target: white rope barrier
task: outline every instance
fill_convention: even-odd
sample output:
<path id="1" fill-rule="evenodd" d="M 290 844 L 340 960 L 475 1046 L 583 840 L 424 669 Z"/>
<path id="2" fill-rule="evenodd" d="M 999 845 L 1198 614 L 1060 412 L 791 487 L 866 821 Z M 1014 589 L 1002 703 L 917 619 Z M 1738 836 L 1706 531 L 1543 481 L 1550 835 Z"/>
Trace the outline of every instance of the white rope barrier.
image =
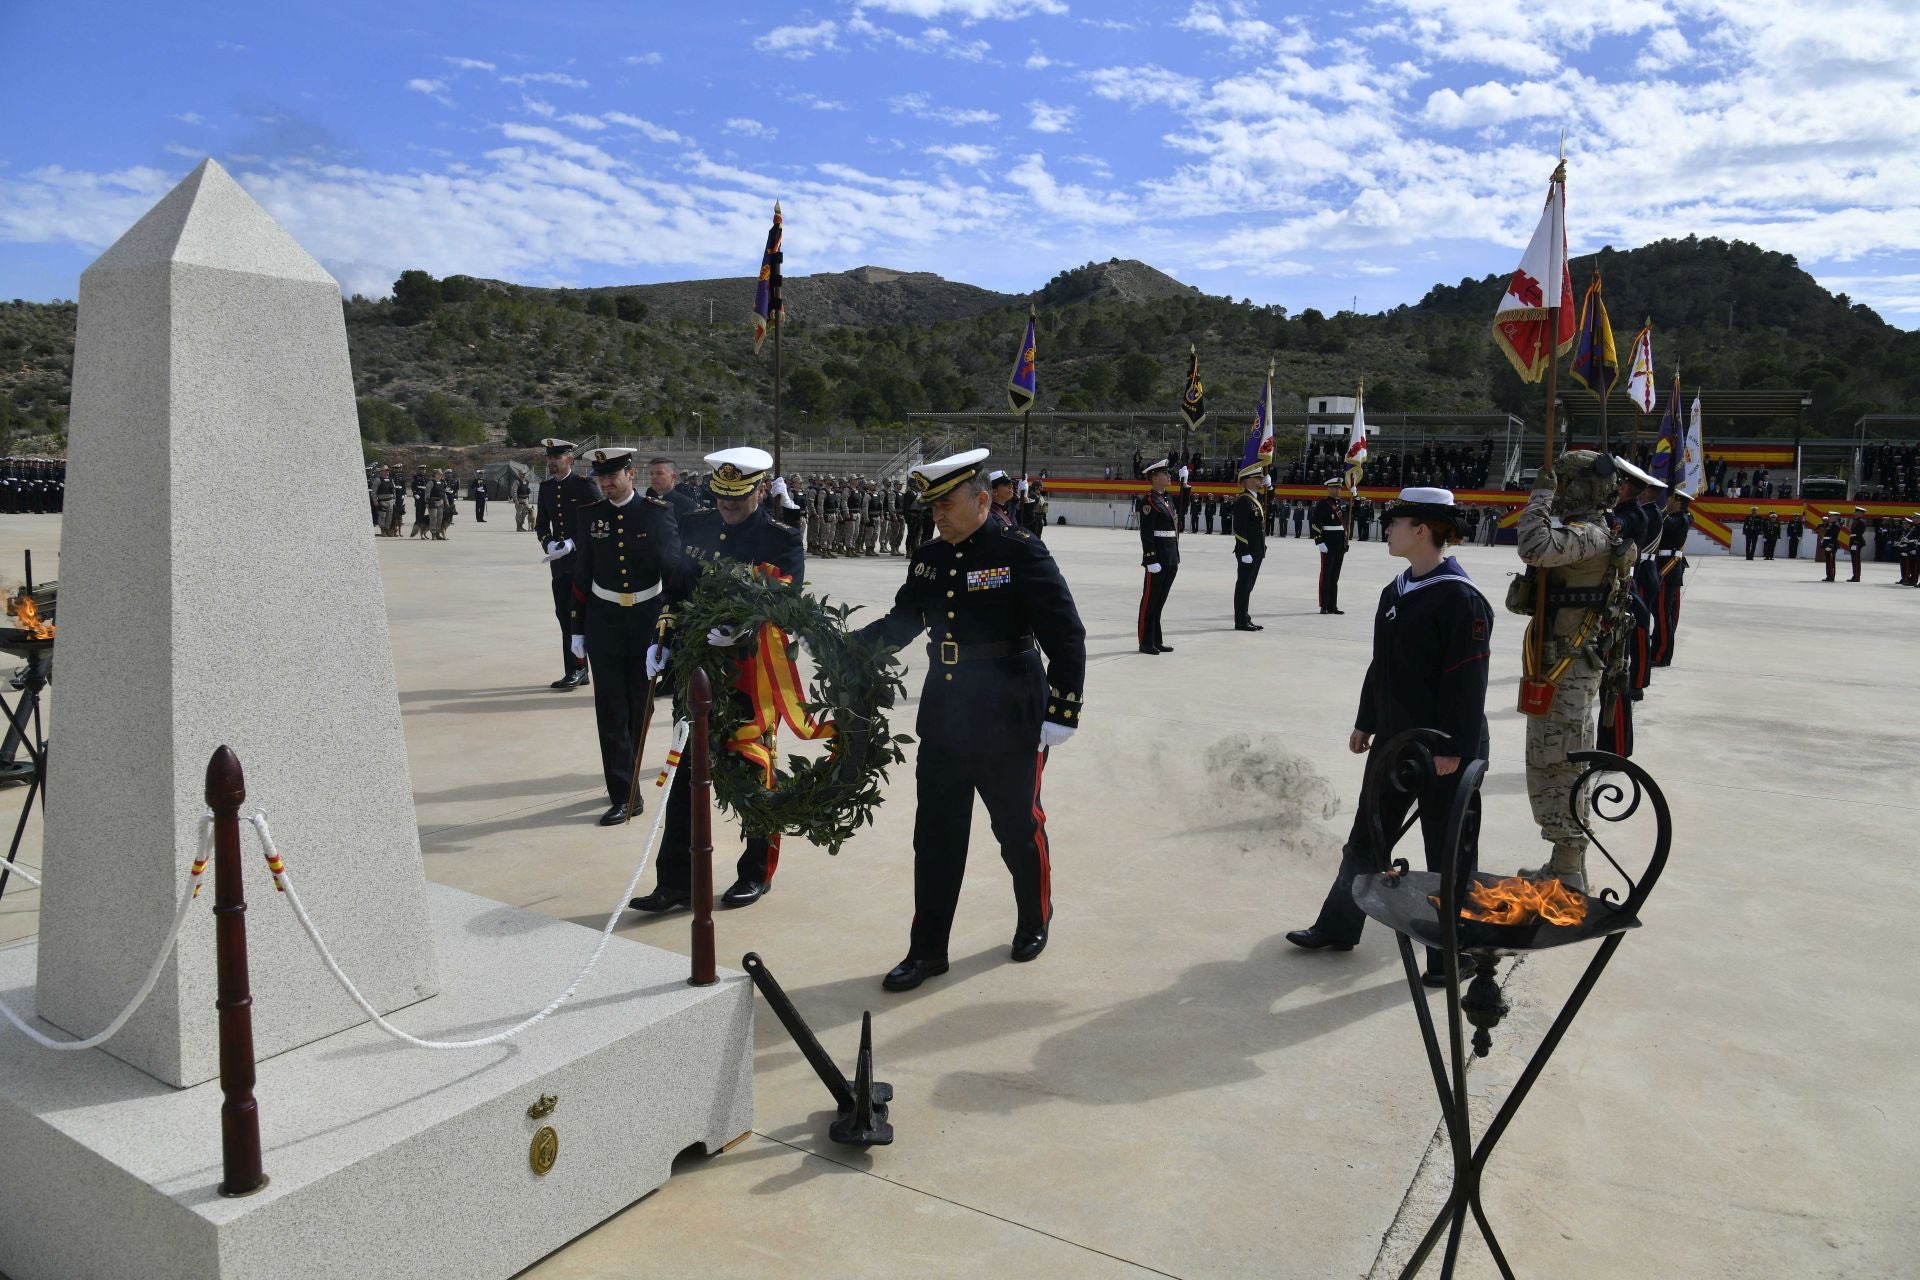
<path id="1" fill-rule="evenodd" d="M 364 996 L 339 965 L 306 910 L 274 844 L 263 811 L 248 818 L 258 834 L 266 860 L 304 932 L 325 965 L 357 1005 L 381 1031 L 406 1044 L 427 1050 L 457 1050 L 491 1046 L 505 1041 L 537 1025 L 569 1001 L 596 966 L 608 944 L 630 897 L 634 895 L 658 840 L 667 804 L 664 797 L 658 804 L 652 825 L 631 878 L 615 905 L 591 955 L 569 985 L 546 1006 L 514 1026 L 486 1037 L 459 1041 L 428 1040 L 408 1034 L 388 1021 Z M 683 719 L 676 726 L 672 753 L 663 781 L 669 790 L 690 725 Z"/>
<path id="2" fill-rule="evenodd" d="M 0 868 L 4 868 L 12 873 L 21 877 L 33 886 L 37 887 L 41 886 L 42 882 L 38 875 L 33 871 L 14 861 L 4 858 L 0 858 Z"/>
<path id="3" fill-rule="evenodd" d="M 209 813 L 202 818 L 200 847 L 171 928 L 145 979 L 127 1006 L 101 1031 L 86 1039 L 66 1041 L 54 1040 L 32 1027 L 12 1008 L 0 1001 L 0 1016 L 41 1047 L 58 1051 L 77 1051 L 96 1048 L 119 1031 L 143 1003 L 153 989 L 176 945 L 191 905 L 198 896 L 211 849 L 213 816 Z"/>

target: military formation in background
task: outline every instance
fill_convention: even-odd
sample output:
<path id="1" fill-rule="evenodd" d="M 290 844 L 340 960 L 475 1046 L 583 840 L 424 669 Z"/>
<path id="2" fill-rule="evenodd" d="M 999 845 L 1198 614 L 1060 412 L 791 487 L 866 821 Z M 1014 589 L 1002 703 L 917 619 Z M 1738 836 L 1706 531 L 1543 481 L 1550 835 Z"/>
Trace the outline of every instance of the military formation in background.
<path id="1" fill-rule="evenodd" d="M 66 480 L 66 462 L 59 460 L 8 457 L 0 461 L 0 514 L 55 514 L 63 511 Z"/>
<path id="2" fill-rule="evenodd" d="M 407 513 L 413 512 L 411 537 L 446 541 L 447 531 L 456 515 L 460 486 L 451 469 L 418 469 L 409 477 L 402 476 L 384 463 L 367 469 L 367 485 L 370 516 L 377 537 L 402 538 Z M 477 520 L 484 520 L 485 496 L 484 479 L 476 472 L 474 484 Z"/>

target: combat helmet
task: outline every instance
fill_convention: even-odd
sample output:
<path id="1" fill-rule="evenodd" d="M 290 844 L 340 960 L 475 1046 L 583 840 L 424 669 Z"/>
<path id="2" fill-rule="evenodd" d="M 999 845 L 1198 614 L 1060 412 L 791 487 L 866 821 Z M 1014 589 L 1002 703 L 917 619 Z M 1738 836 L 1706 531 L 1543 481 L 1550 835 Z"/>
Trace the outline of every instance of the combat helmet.
<path id="1" fill-rule="evenodd" d="M 1591 450 L 1575 449 L 1562 454 L 1553 465 L 1554 493 L 1551 508 L 1554 514 L 1564 517 L 1594 513 L 1608 506 L 1614 494 L 1616 482 L 1614 458 Z"/>

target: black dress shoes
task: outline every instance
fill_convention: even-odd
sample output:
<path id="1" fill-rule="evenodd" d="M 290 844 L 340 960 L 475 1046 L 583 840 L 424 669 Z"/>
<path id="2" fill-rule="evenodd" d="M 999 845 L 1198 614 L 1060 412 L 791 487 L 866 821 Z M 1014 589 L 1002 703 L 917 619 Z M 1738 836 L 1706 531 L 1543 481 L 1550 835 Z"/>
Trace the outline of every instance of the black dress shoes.
<path id="1" fill-rule="evenodd" d="M 1142 646 L 1138 649 L 1141 654 L 1157 656 L 1161 651 L 1159 648 L 1153 646 Z"/>
<path id="2" fill-rule="evenodd" d="M 1238 631 L 1255 632 L 1263 630 L 1263 626 L 1249 622 L 1239 622 L 1235 624 L 1234 629 Z"/>
<path id="3" fill-rule="evenodd" d="M 1037 957 L 1046 947 L 1049 935 L 1050 921 L 1035 932 L 1016 930 L 1013 940 L 1010 957 L 1013 962 L 1027 962 Z"/>
<path id="4" fill-rule="evenodd" d="M 1309 928 L 1287 932 L 1285 936 L 1286 940 L 1296 946 L 1310 950 L 1352 951 L 1354 944 L 1350 942 L 1342 942 L 1317 928 Z"/>
<path id="5" fill-rule="evenodd" d="M 615 803 L 598 820 L 598 825 L 606 827 L 622 825 L 628 821 L 629 809 L 625 803 Z"/>
<path id="6" fill-rule="evenodd" d="M 691 893 L 685 890 L 672 890 L 657 886 L 652 892 L 643 897 L 631 899 L 628 905 L 632 910 L 656 914 L 691 907 Z"/>
<path id="7" fill-rule="evenodd" d="M 1163 654 L 1166 653 L 1170 653 L 1174 651 L 1173 646 L 1162 644 L 1158 646 L 1158 652 Z"/>
<path id="8" fill-rule="evenodd" d="M 740 878 L 722 895 L 721 901 L 724 907 L 734 908 L 750 905 L 770 891 L 770 883 Z"/>
<path id="9" fill-rule="evenodd" d="M 589 674 L 587 668 L 582 667 L 550 685 L 554 689 L 568 689 L 586 686 L 589 682 Z"/>
<path id="10" fill-rule="evenodd" d="M 906 991 L 919 987 L 927 978 L 945 974 L 949 968 L 948 960 L 924 960 L 908 957 L 890 971 L 883 979 L 883 987 L 890 991 Z"/>

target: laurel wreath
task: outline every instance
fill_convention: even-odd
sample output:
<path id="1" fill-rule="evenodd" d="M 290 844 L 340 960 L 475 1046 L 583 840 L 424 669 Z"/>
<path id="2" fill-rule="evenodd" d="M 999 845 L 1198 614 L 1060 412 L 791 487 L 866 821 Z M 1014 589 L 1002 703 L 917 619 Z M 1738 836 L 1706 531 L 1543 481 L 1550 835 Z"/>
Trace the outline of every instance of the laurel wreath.
<path id="1" fill-rule="evenodd" d="M 810 594 L 798 584 L 784 583 L 743 565 L 707 565 L 691 598 L 674 609 L 676 637 L 666 675 L 681 708 L 695 669 L 706 671 L 715 696 L 710 718 L 710 769 L 715 799 L 738 819 L 747 835 L 796 835 L 834 854 L 861 826 L 870 825 L 891 765 L 904 761 L 901 746 L 913 738 L 890 735 L 886 711 L 905 690 L 898 665 L 882 661 L 848 634 L 846 622 L 853 609 Z M 816 759 L 790 754 L 768 790 L 759 767 L 725 746 L 738 729 L 754 721 L 748 698 L 732 689 L 738 661 L 752 654 L 763 623 L 805 643 L 815 672 L 810 688 L 803 690 L 807 712 L 836 726 L 825 755 Z M 752 633 L 734 646 L 714 647 L 705 640 L 711 628 L 744 628 Z"/>

